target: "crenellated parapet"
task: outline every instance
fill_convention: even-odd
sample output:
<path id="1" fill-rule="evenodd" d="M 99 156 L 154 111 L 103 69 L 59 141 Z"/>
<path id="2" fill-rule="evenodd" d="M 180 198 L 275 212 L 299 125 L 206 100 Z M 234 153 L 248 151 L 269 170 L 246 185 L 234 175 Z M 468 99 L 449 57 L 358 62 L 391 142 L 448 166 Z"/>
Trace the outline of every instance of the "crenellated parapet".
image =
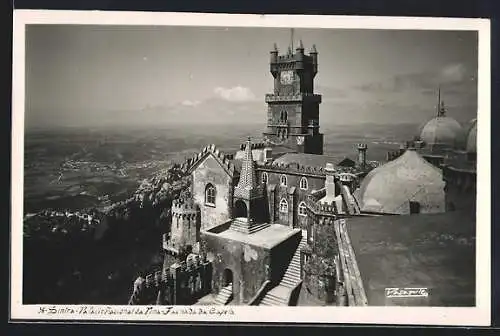
<path id="1" fill-rule="evenodd" d="M 251 148 L 252 150 L 257 149 L 261 149 L 266 147 L 267 146 L 265 142 L 260 142 L 258 143 L 251 143 Z M 246 148 L 246 143 L 244 143 L 240 145 L 240 150 L 245 150 Z"/>
<path id="2" fill-rule="evenodd" d="M 308 197 L 306 200 L 306 206 L 314 215 L 318 216 L 325 216 L 329 217 L 337 215 L 339 211 L 335 202 L 327 203 L 323 203 L 319 202 L 313 197 Z"/>
<path id="3" fill-rule="evenodd" d="M 188 159 L 183 163 L 182 168 L 186 170 L 190 173 L 206 156 L 210 154 L 214 156 L 215 158 L 228 173 L 233 176 L 235 172 L 235 165 L 230 161 L 234 158 L 234 154 L 226 154 L 219 150 L 214 143 L 203 148 L 197 155 L 193 157 Z"/>
<path id="4" fill-rule="evenodd" d="M 185 200 L 183 199 L 177 199 L 172 202 L 171 213 L 172 213 L 172 217 L 176 217 L 189 218 L 195 219 L 198 212 L 198 208 L 196 204 L 195 205 L 194 200 L 190 199 Z"/>
<path id="5" fill-rule="evenodd" d="M 287 163 L 265 162 L 267 163 L 262 163 L 257 166 L 257 169 L 265 171 L 271 171 L 280 172 L 288 174 L 309 175 L 317 177 L 322 177 L 326 176 L 326 169 L 322 166 L 316 166 L 300 165 L 296 163 Z M 356 175 L 362 171 L 355 167 L 333 166 L 331 174 L 332 173 L 336 175 L 340 174 L 349 173 Z"/>
<path id="6" fill-rule="evenodd" d="M 299 94 L 290 95 L 286 95 L 266 94 L 265 97 L 265 102 L 267 103 L 282 102 L 302 102 L 321 103 L 322 101 L 322 95 L 320 94 L 308 93 L 297 93 Z"/>
<path id="7" fill-rule="evenodd" d="M 199 298 L 211 292 L 211 285 L 212 265 L 210 261 L 203 259 L 200 255 L 194 254 L 190 254 L 186 259 L 181 262 L 175 263 L 156 272 L 148 274 L 144 277 L 139 277 L 134 283 L 133 292 L 129 300 L 129 305 L 168 304 L 191 304 Z"/>

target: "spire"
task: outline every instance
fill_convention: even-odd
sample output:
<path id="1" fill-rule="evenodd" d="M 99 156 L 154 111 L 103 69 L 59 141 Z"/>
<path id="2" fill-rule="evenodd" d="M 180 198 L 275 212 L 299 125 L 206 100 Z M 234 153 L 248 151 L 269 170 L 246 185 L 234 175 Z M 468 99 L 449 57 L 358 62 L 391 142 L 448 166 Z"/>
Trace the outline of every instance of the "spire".
<path id="1" fill-rule="evenodd" d="M 446 114 L 446 110 L 445 106 L 444 101 L 441 100 L 441 90 L 439 85 L 438 90 L 438 99 L 437 112 L 437 116 L 440 117 L 444 117 Z"/>
<path id="2" fill-rule="evenodd" d="M 273 46 L 273 52 L 278 52 L 278 48 L 276 43 L 274 43 Z"/>
<path id="3" fill-rule="evenodd" d="M 245 152 L 245 156 L 243 160 L 240 176 L 239 182 L 237 187 L 241 189 L 253 189 L 256 185 L 256 178 L 253 158 L 252 151 L 251 140 L 249 136 L 246 143 Z"/>
<path id="4" fill-rule="evenodd" d="M 315 45 L 314 43 L 311 49 L 310 53 L 316 53 L 317 55 L 317 50 Z"/>
<path id="5" fill-rule="evenodd" d="M 294 36 L 294 28 L 291 28 L 290 44 L 290 50 L 294 51 L 293 50 L 293 46 Z"/>

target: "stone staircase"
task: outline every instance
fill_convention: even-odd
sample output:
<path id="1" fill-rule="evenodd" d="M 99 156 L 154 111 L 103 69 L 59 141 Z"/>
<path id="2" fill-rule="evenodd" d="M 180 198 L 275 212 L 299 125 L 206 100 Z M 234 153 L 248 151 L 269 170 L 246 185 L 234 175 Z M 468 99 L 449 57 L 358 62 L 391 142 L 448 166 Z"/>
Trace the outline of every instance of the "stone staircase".
<path id="1" fill-rule="evenodd" d="M 242 233 L 251 234 L 259 231 L 271 225 L 267 223 L 251 224 L 249 223 L 244 219 L 237 218 L 233 220 L 233 221 L 230 228 L 235 231 L 242 232 Z"/>
<path id="2" fill-rule="evenodd" d="M 278 285 L 273 288 L 264 296 L 259 305 L 268 306 L 288 306 L 288 300 L 291 292 L 297 285 L 301 281 L 300 264 L 300 252 L 302 248 L 307 244 L 307 237 L 303 234 L 300 242 L 298 247 L 295 252 L 290 263 L 287 268 L 283 277 Z"/>
<path id="3" fill-rule="evenodd" d="M 231 282 L 230 284 L 222 288 L 219 292 L 215 300 L 215 304 L 218 305 L 226 305 L 233 299 L 232 284 Z"/>

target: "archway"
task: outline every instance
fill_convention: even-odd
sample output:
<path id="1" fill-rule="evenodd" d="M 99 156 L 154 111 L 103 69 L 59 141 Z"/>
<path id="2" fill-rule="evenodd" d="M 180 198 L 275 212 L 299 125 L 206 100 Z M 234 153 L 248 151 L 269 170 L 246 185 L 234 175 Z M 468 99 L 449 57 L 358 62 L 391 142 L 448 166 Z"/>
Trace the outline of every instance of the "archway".
<path id="1" fill-rule="evenodd" d="M 234 211 L 234 217 L 237 218 L 247 218 L 248 213 L 247 208 L 247 207 L 244 201 L 240 200 L 238 200 L 235 202 Z"/>
<path id="2" fill-rule="evenodd" d="M 233 273 L 230 269 L 226 268 L 223 272 L 223 285 L 224 287 L 228 286 L 233 283 Z"/>

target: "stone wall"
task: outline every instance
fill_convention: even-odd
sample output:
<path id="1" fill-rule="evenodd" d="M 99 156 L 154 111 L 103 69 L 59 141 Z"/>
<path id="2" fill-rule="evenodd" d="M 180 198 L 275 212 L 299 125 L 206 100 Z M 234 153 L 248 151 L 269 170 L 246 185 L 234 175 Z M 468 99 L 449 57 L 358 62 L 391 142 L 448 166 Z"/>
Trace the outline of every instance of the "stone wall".
<path id="1" fill-rule="evenodd" d="M 213 266 L 213 271 L 212 288 L 214 293 L 218 293 L 225 284 L 226 269 L 231 270 L 233 281 L 233 291 L 234 299 L 236 304 L 245 304 L 256 294 L 263 282 L 269 278 L 270 250 L 260 247 L 224 238 L 209 232 L 202 232 L 201 238 L 207 252 L 207 259 L 211 261 Z"/>
<path id="2" fill-rule="evenodd" d="M 210 293 L 212 280 L 212 266 L 210 262 L 206 260 L 201 260 L 200 256 L 191 254 L 185 261 L 171 265 L 170 268 L 147 275 L 143 278 L 139 278 L 135 281 L 132 295 L 129 300 L 129 305 L 149 305 L 153 304 L 164 305 L 189 305 L 194 303 L 200 298 Z"/>
<path id="3" fill-rule="evenodd" d="M 302 202 L 306 202 L 307 198 L 311 191 L 320 189 L 324 187 L 324 177 L 318 177 L 306 176 L 308 188 L 305 190 L 300 188 L 300 181 L 303 176 L 295 174 L 284 174 L 287 178 L 287 186 L 281 186 L 280 182 L 281 172 L 273 172 L 267 171 L 268 177 L 268 186 L 273 185 L 275 186 L 272 191 L 268 190 L 267 200 L 272 203 L 270 207 L 270 222 L 284 225 L 296 228 L 307 229 L 307 217 L 299 214 L 299 206 Z M 279 208 L 280 201 L 284 198 L 288 201 L 288 213 L 280 213 Z M 259 181 L 261 181 L 263 171 L 259 171 Z M 289 192 L 293 190 L 292 194 Z"/>
<path id="4" fill-rule="evenodd" d="M 232 179 L 216 159 L 209 155 L 199 165 L 193 172 L 192 194 L 195 202 L 199 205 L 201 214 L 201 230 L 206 230 L 230 219 L 232 203 Z M 216 200 L 215 205 L 205 204 L 205 190 L 208 183 L 211 183 L 216 189 Z"/>

